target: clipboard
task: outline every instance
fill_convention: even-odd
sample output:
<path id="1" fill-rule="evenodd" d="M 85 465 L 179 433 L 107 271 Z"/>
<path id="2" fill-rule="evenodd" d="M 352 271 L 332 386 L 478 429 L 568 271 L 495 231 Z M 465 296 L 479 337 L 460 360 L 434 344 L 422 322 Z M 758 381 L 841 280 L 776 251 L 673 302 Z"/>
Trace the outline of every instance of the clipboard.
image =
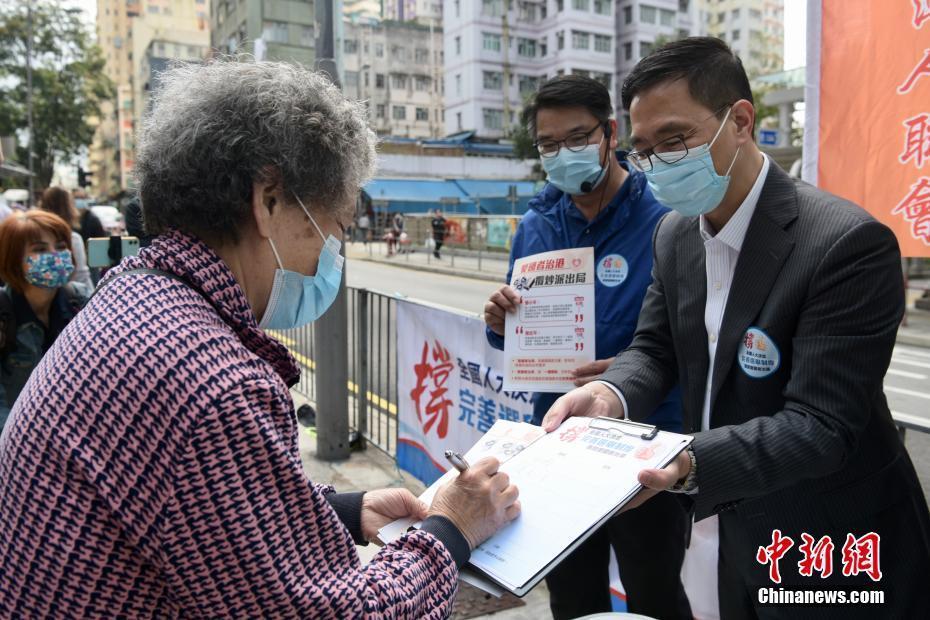
<path id="1" fill-rule="evenodd" d="M 634 488 L 612 509 L 591 525 L 567 547 L 542 568 L 526 583 L 514 589 L 510 588 L 485 571 L 469 562 L 467 569 L 471 573 L 469 581 L 474 585 L 483 587 L 475 577 L 489 581 L 493 589 L 507 591 L 521 598 L 531 591 L 552 570 L 608 521 L 619 513 L 644 487 L 637 482 Z M 635 437 L 641 440 L 650 442 L 656 439 L 661 431 L 656 426 L 629 420 L 604 417 L 592 418 L 589 427 L 598 430 L 602 430 L 622 436 Z M 658 464 L 657 468 L 664 468 L 692 443 L 693 437 L 680 434 L 683 440 L 676 451 L 670 454 Z"/>
<path id="2" fill-rule="evenodd" d="M 516 455 L 501 464 L 500 471 L 507 473 L 520 490 L 523 509 L 518 520 L 504 528 L 474 550 L 468 564 L 462 569 L 462 579 L 498 597 L 505 590 L 521 598 L 530 591 L 556 566 L 611 518 L 621 511 L 642 488 L 635 476 L 643 469 L 665 467 L 692 443 L 692 437 L 660 430 L 649 424 L 610 418 L 568 418 L 557 430 L 537 438 Z M 604 445 L 629 447 L 631 451 L 621 454 L 622 449 L 608 450 Z M 433 486 L 420 498 L 426 500 L 430 491 L 435 491 Z M 640 456 L 641 452 L 651 453 L 649 457 Z M 644 458 L 642 466 L 636 461 Z"/>

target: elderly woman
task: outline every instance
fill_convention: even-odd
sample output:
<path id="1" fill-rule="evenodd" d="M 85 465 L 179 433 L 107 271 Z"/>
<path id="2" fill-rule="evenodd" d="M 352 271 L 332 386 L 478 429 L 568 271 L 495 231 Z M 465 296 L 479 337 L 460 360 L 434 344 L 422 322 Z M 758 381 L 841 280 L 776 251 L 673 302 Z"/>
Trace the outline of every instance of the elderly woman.
<path id="1" fill-rule="evenodd" d="M 24 389 L 0 438 L 0 561 L 0 616 L 42 617 L 191 616 L 238 618 L 270 617 L 445 617 L 450 611 L 458 570 L 473 548 L 518 514 L 517 491 L 491 460 L 480 462 L 442 489 L 429 509 L 406 491 L 393 489 L 344 496 L 304 478 L 289 387 L 298 380 L 298 367 L 288 351 L 263 330 L 304 326 L 327 310 L 341 280 L 340 238 L 373 160 L 373 138 L 358 104 L 350 103 L 322 76 L 285 63 L 217 63 L 173 68 L 163 76 L 163 86 L 141 134 L 136 169 L 147 229 L 158 235 L 150 247 L 113 269 L 86 307 L 60 336 Z M 373 541 L 378 529 L 396 517 L 425 516 L 423 527 L 386 547 L 363 568 L 352 542 Z"/>

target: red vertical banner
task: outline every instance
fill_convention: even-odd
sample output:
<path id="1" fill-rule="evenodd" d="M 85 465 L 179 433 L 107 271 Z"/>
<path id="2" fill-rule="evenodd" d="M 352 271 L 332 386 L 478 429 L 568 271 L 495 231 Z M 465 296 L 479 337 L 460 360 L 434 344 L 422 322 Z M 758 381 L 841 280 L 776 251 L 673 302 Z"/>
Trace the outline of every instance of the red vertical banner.
<path id="1" fill-rule="evenodd" d="M 808 41 L 820 44 L 808 60 L 819 58 L 819 84 L 808 85 L 818 89 L 819 109 L 813 119 L 817 124 L 816 180 L 819 187 L 858 203 L 895 232 L 905 257 L 930 256 L 930 0 L 811 0 L 819 3 L 819 22 L 808 25 L 818 29 Z"/>

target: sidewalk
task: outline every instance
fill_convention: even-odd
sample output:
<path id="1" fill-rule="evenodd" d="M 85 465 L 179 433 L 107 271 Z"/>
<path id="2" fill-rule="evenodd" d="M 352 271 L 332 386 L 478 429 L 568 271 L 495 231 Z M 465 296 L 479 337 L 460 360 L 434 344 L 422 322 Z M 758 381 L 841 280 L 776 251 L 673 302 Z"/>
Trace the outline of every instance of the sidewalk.
<path id="1" fill-rule="evenodd" d="M 409 269 L 461 277 L 485 280 L 500 283 L 505 282 L 508 265 L 508 258 L 504 253 L 481 254 L 471 251 L 442 249 L 443 258 L 438 260 L 422 247 L 411 248 L 409 253 L 387 257 L 384 242 L 374 242 L 366 246 L 359 242 L 347 243 L 346 254 L 348 258 L 386 264 Z M 930 285 L 930 281 L 922 280 L 914 280 L 909 283 L 910 287 L 907 292 L 907 302 L 906 319 L 899 329 L 897 339 L 898 344 L 930 348 L 930 311 L 915 308 L 915 302 Z"/>
<path id="2" fill-rule="evenodd" d="M 352 453 L 349 459 L 337 462 L 325 462 L 316 458 L 316 437 L 312 430 L 298 425 L 299 449 L 305 473 L 316 483 L 331 484 L 340 492 L 373 490 L 390 487 L 405 487 L 417 496 L 425 490 L 425 486 L 418 480 L 398 468 L 390 457 L 376 448 L 369 446 L 366 450 Z M 543 582 L 521 600 L 524 605 L 488 614 L 481 613 L 481 609 L 493 608 L 498 601 L 471 587 L 460 583 L 453 620 L 463 620 L 470 618 L 492 618 L 496 620 L 544 620 L 552 618 L 548 607 L 548 592 Z M 374 545 L 357 548 L 362 562 L 367 563 L 380 549 Z M 292 392 L 296 408 L 308 401 L 295 392 Z"/>
<path id="3" fill-rule="evenodd" d="M 478 252 L 444 247 L 441 252 L 442 258 L 437 260 L 425 247 L 412 247 L 406 253 L 387 256 L 385 242 L 373 242 L 367 245 L 359 242 L 346 243 L 346 256 L 354 260 L 363 260 L 434 273 L 484 280 L 501 283 L 505 280 L 508 267 L 509 257 L 506 252 Z"/>

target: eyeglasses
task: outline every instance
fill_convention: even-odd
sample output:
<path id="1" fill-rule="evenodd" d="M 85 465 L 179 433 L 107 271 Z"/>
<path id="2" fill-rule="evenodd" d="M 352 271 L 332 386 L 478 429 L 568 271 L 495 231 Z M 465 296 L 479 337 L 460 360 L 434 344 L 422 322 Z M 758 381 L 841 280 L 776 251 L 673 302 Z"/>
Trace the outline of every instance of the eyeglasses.
<path id="1" fill-rule="evenodd" d="M 599 124 L 586 132 L 573 133 L 562 140 L 547 139 L 533 143 L 542 158 L 550 158 L 555 157 L 563 146 L 572 152 L 579 152 L 588 146 L 590 136 L 603 125 Z"/>
<path id="2" fill-rule="evenodd" d="M 697 127 L 684 134 L 679 134 L 661 141 L 646 149 L 628 152 L 627 161 L 638 170 L 645 172 L 651 171 L 653 167 L 652 156 L 665 164 L 674 164 L 685 158 L 688 153 L 687 139 L 694 135 L 705 122 L 715 117 L 732 104 L 727 104 L 698 123 Z"/>

